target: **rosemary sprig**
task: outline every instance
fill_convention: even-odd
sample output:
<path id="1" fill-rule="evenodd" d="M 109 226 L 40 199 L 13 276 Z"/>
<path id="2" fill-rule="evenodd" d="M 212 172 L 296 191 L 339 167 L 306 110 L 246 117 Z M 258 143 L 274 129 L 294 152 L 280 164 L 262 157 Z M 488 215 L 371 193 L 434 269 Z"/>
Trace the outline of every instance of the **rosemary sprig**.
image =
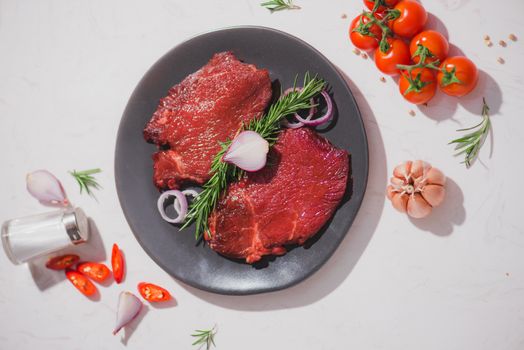
<path id="1" fill-rule="evenodd" d="M 197 338 L 192 344 L 193 346 L 198 345 L 199 345 L 199 349 L 203 347 L 204 345 L 206 346 L 206 350 L 210 350 L 212 345 L 216 346 L 214 342 L 214 337 L 216 334 L 216 327 L 215 325 L 212 329 L 208 330 L 195 330 L 195 333 L 190 335 L 193 337 Z"/>
<path id="2" fill-rule="evenodd" d="M 472 127 L 458 130 L 456 131 L 466 131 L 478 129 L 452 141 L 448 144 L 456 144 L 455 150 L 459 152 L 454 155 L 456 156 L 465 154 L 465 160 L 461 163 L 465 163 L 467 168 L 471 167 L 471 166 L 476 159 L 481 148 L 491 128 L 491 123 L 489 115 L 489 107 L 483 97 L 483 103 L 482 114 L 483 120 L 478 124 Z"/>
<path id="3" fill-rule="evenodd" d="M 204 232 L 208 233 L 208 217 L 214 209 L 222 193 L 226 188 L 228 183 L 240 177 L 242 173 L 240 169 L 231 164 L 222 161 L 223 156 L 233 141 L 229 140 L 221 144 L 222 149 L 215 157 L 212 163 L 211 170 L 212 176 L 204 185 L 202 191 L 196 199 L 191 204 L 182 229 L 188 227 L 191 223 L 195 222 L 196 226 L 195 231 L 195 239 L 199 240 Z M 243 129 L 254 131 L 258 133 L 272 145 L 276 142 L 280 129 L 280 123 L 282 119 L 289 115 L 304 109 L 308 109 L 312 107 L 310 100 L 321 92 L 325 86 L 325 81 L 316 77 L 311 78 L 310 74 L 306 72 L 301 90 L 296 88 L 297 77 L 293 86 L 293 91 L 279 99 L 279 100 L 272 104 L 269 110 L 262 118 L 253 120 Z"/>
<path id="4" fill-rule="evenodd" d="M 78 171 L 74 170 L 69 172 L 76 180 L 80 187 L 80 194 L 84 191 L 89 195 L 93 195 L 92 189 L 99 189 L 101 187 L 97 181 L 92 175 L 99 173 L 102 171 L 99 167 L 94 169 L 91 169 L 82 171 Z"/>
<path id="5" fill-rule="evenodd" d="M 294 4 L 293 4 L 292 0 L 269 0 L 271 1 L 267 1 L 260 4 L 261 6 L 265 7 L 272 12 L 287 9 L 300 9 L 301 7 Z"/>

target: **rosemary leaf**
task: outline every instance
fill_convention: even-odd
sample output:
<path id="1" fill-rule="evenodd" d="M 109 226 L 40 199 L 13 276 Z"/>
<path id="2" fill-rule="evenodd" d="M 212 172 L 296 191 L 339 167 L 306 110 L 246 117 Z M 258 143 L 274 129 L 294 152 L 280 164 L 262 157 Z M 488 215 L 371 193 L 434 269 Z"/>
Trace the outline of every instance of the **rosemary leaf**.
<path id="1" fill-rule="evenodd" d="M 196 333 L 191 334 L 191 336 L 196 338 L 196 339 L 192 344 L 193 346 L 197 345 L 201 346 L 198 348 L 200 348 L 204 345 L 206 345 L 206 350 L 210 350 L 212 346 L 216 346 L 214 342 L 214 337 L 216 334 L 216 327 L 215 325 L 212 329 L 208 330 L 197 330 L 193 331 Z"/>
<path id="2" fill-rule="evenodd" d="M 75 179 L 79 185 L 81 194 L 84 190 L 88 195 L 94 196 L 91 189 L 100 189 L 101 187 L 97 181 L 92 175 L 96 174 L 101 172 L 102 170 L 98 168 L 94 168 L 96 169 L 91 169 L 82 171 L 78 171 L 74 170 L 69 172 Z"/>
<path id="3" fill-rule="evenodd" d="M 266 8 L 272 12 L 287 9 L 300 9 L 300 7 L 298 6 L 293 4 L 292 0 L 272 0 L 261 3 L 260 5 Z"/>
<path id="4" fill-rule="evenodd" d="M 222 161 L 223 156 L 233 141 L 229 140 L 221 144 L 222 149 L 218 153 L 213 160 L 210 173 L 212 174 L 211 178 L 204 184 L 203 189 L 199 195 L 191 204 L 184 224 L 181 229 L 188 227 L 191 223 L 195 222 L 195 239 L 199 240 L 204 233 L 208 234 L 208 217 L 214 209 L 223 191 L 227 188 L 227 184 L 240 178 L 244 172 L 230 164 Z M 257 132 L 272 145 L 276 142 L 281 128 L 280 124 L 283 118 L 296 112 L 311 108 L 311 99 L 319 94 L 325 87 L 325 81 L 316 77 L 311 78 L 310 74 L 306 72 L 303 82 L 303 86 L 297 90 L 296 79 L 293 87 L 293 91 L 278 100 L 272 104 L 268 112 L 261 119 L 253 119 L 249 124 L 244 126 L 243 129 Z"/>
<path id="5" fill-rule="evenodd" d="M 455 151 L 459 151 L 454 156 L 465 154 L 465 158 L 463 162 L 468 169 L 472 165 L 477 158 L 481 147 L 484 143 L 491 128 L 491 123 L 489 113 L 489 107 L 483 98 L 482 121 L 478 124 L 472 127 L 456 130 L 459 131 L 465 131 L 476 130 L 452 141 L 448 144 L 455 144 Z"/>

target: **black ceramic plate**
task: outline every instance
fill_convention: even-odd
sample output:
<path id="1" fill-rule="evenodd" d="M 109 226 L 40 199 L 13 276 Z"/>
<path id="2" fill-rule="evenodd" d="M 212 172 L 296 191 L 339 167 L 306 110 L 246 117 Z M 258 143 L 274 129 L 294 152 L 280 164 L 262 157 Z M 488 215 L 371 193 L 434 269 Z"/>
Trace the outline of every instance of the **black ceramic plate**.
<path id="1" fill-rule="evenodd" d="M 272 29 L 260 27 L 235 27 L 199 35 L 175 47 L 154 64 L 142 79 L 131 96 L 122 118 L 117 139 L 115 157 L 115 177 L 119 199 L 126 218 L 135 236 L 149 256 L 172 276 L 192 286 L 215 293 L 240 295 L 260 293 L 282 289 L 298 283 L 319 269 L 330 257 L 346 234 L 357 213 L 364 195 L 368 172 L 368 148 L 363 122 L 349 87 L 333 65 L 321 54 L 308 44 L 288 34 Z M 291 87 L 296 74 L 302 75 L 308 71 L 318 75 L 327 81 L 337 108 L 333 126 L 321 131 L 333 144 L 350 152 L 351 156 L 352 177 L 345 200 L 338 209 L 335 215 L 315 237 L 303 247 L 296 247 L 283 256 L 267 259 L 254 266 L 224 258 L 202 244 L 195 245 L 193 226 L 179 233 L 178 228 L 162 220 L 158 214 L 156 204 L 159 194 L 152 182 L 152 163 L 151 156 L 156 148 L 143 140 L 142 130 L 156 108 L 159 99 L 166 95 L 168 89 L 205 64 L 215 52 L 230 50 L 241 60 L 269 70 L 272 81 L 279 81 L 283 88 Z"/>

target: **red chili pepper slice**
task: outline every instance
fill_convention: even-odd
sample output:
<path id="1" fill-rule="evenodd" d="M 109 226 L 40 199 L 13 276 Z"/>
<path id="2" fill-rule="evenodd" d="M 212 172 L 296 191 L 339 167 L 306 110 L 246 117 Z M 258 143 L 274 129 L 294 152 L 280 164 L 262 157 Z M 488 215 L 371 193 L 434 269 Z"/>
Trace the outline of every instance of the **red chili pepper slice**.
<path id="1" fill-rule="evenodd" d="M 107 266 L 101 263 L 85 262 L 78 265 L 77 270 L 78 271 L 93 280 L 100 283 L 106 280 L 109 276 L 111 272 Z"/>
<path id="2" fill-rule="evenodd" d="M 123 256 L 117 244 L 115 243 L 114 245 L 113 243 L 111 262 L 113 273 L 114 278 L 116 282 L 117 283 L 121 283 L 123 279 L 125 267 L 125 264 Z"/>
<path id="3" fill-rule="evenodd" d="M 49 259 L 46 264 L 46 267 L 53 270 L 63 270 L 72 266 L 77 263 L 80 259 L 78 255 L 72 254 L 66 254 Z"/>
<path id="4" fill-rule="evenodd" d="M 86 296 L 91 296 L 97 292 L 97 288 L 90 280 L 80 273 L 76 271 L 70 270 L 65 271 L 67 279 L 80 291 L 80 292 Z"/>
<path id="5" fill-rule="evenodd" d="M 157 285 L 150 283 L 140 282 L 137 287 L 142 297 L 148 301 L 153 302 L 162 302 L 167 301 L 171 299 L 171 295 L 167 290 Z"/>

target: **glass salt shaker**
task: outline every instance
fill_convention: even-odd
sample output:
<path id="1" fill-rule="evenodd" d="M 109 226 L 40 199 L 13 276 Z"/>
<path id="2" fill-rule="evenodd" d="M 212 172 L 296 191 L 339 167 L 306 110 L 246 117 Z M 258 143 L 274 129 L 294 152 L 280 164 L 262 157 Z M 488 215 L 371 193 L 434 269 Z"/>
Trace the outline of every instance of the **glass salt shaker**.
<path id="1" fill-rule="evenodd" d="M 89 230 L 88 219 L 82 209 L 78 208 L 69 208 L 61 210 L 20 218 L 14 219 L 7 221 L 2 225 L 1 234 L 2 243 L 6 254 L 11 261 L 15 264 L 22 264 L 34 258 L 48 254 L 71 245 L 75 245 L 86 242 L 89 237 Z"/>

